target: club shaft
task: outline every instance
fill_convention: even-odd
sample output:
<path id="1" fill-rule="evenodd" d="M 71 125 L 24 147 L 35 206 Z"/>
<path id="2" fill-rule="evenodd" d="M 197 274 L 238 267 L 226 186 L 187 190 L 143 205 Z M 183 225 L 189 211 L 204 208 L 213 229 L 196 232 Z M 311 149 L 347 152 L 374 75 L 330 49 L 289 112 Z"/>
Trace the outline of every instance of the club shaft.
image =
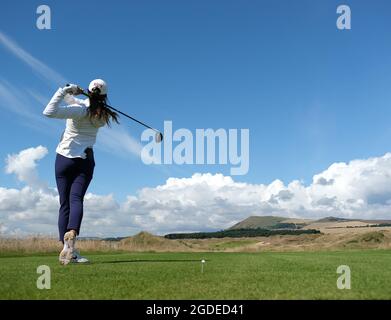
<path id="1" fill-rule="evenodd" d="M 159 133 L 159 131 L 138 120 L 134 118 L 133 117 L 128 115 L 117 109 L 109 105 L 108 106 L 105 102 L 105 106 L 108 108 L 112 109 L 113 111 L 117 112 L 126 117 L 142 125 Z"/>
<path id="2" fill-rule="evenodd" d="M 117 112 L 126 117 L 154 131 L 158 133 L 160 133 L 161 132 L 140 121 L 131 116 L 130 116 L 123 112 L 105 103 L 103 104 L 108 108 L 112 109 L 113 111 Z M 91 97 L 88 94 L 83 91 L 82 94 L 88 97 Z"/>

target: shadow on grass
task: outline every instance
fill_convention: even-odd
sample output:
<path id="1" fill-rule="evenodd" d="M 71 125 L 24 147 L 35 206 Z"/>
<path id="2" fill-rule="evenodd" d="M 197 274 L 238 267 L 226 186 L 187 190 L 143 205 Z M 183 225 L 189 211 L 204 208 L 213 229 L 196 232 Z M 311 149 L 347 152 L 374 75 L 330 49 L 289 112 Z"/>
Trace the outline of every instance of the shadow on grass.
<path id="1" fill-rule="evenodd" d="M 142 260 L 118 260 L 108 261 L 96 262 L 93 264 L 108 264 L 127 263 L 157 263 L 166 262 L 170 263 L 177 262 L 200 262 L 201 264 L 201 260 L 195 259 L 144 259 Z M 205 262 L 209 261 L 211 260 L 205 260 Z"/>

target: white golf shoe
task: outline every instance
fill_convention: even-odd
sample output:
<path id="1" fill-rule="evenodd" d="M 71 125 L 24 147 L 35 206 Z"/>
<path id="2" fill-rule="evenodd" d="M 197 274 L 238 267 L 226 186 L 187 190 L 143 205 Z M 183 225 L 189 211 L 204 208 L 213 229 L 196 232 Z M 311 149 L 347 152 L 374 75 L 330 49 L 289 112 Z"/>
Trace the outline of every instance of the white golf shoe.
<path id="1" fill-rule="evenodd" d="M 89 260 L 86 258 L 80 255 L 79 251 L 75 250 L 74 249 L 72 258 L 70 262 L 73 263 L 89 263 Z"/>
<path id="2" fill-rule="evenodd" d="M 64 247 L 62 251 L 60 252 L 59 256 L 59 260 L 60 264 L 65 265 L 67 265 L 70 261 L 71 260 L 67 259 L 68 248 Z"/>
<path id="3" fill-rule="evenodd" d="M 69 264 L 70 263 L 89 263 L 89 261 L 87 258 L 80 255 L 79 251 L 74 249 L 73 252 L 72 256 L 69 260 L 69 252 L 68 254 L 69 248 L 67 248 L 62 250 L 59 256 L 59 260 L 60 264 L 65 265 Z"/>
<path id="4" fill-rule="evenodd" d="M 76 233 L 72 231 L 70 231 L 64 234 L 64 247 L 59 256 L 59 260 L 61 264 L 66 265 L 70 263 L 88 263 L 89 261 L 88 259 L 80 255 L 79 251 L 75 249 L 76 241 Z"/>
<path id="5" fill-rule="evenodd" d="M 60 263 L 64 265 L 66 265 L 70 263 L 73 258 L 73 256 L 75 249 L 76 237 L 76 233 L 73 231 L 69 231 L 64 234 L 64 248 L 61 252 L 59 258 Z"/>

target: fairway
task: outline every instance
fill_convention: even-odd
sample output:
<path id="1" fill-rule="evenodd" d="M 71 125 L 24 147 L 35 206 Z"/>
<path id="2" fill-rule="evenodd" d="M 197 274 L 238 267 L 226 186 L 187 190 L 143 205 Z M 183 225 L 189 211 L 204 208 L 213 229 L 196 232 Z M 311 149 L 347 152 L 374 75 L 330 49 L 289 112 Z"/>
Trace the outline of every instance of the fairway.
<path id="1" fill-rule="evenodd" d="M 130 253 L 92 254 L 88 255 L 92 262 L 87 265 L 69 265 L 65 267 L 59 265 L 55 255 L 29 256 L 8 256 L 3 253 L 0 257 L 0 299 L 7 299 L 391 299 L 391 252 L 384 250 L 329 252 L 251 253 Z M 51 270 L 51 290 L 40 290 L 35 286 L 38 275 L 35 271 L 39 265 L 48 265 Z M 348 265 L 351 270 L 351 290 L 338 290 L 336 284 L 338 276 L 336 270 L 339 265 Z M 205 271 L 201 274 L 201 259 L 206 259 Z"/>

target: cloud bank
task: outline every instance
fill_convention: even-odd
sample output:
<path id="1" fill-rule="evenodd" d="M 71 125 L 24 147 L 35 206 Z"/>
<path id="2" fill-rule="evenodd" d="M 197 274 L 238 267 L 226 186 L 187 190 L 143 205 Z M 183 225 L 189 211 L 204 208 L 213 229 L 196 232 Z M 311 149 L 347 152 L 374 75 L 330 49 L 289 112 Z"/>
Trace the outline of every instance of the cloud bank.
<path id="1" fill-rule="evenodd" d="M 290 217 L 317 218 L 331 215 L 349 218 L 391 219 L 391 152 L 383 156 L 331 164 L 329 168 L 313 176 L 313 182 L 307 186 L 297 179 L 285 185 L 281 180 L 276 180 L 269 184 L 254 184 L 235 182 L 232 177 L 219 174 L 195 174 L 188 178 L 169 178 L 164 184 L 151 188 L 143 188 L 133 195 L 129 195 L 123 203 L 117 202 L 113 194 L 99 195 L 88 193 L 85 199 L 85 216 L 82 228 L 83 236 L 121 236 L 130 235 L 144 229 L 159 234 L 171 232 L 223 229 L 251 215 L 278 215 Z M 0 220 L 1 232 L 9 235 L 42 234 L 57 235 L 57 225 L 58 197 L 54 189 L 40 188 L 39 178 L 36 172 L 38 161 L 47 154 L 46 148 L 41 146 L 24 150 L 15 155 L 9 155 L 6 160 L 6 172 L 16 175 L 26 186 L 20 189 L 11 189 L 0 186 Z"/>

